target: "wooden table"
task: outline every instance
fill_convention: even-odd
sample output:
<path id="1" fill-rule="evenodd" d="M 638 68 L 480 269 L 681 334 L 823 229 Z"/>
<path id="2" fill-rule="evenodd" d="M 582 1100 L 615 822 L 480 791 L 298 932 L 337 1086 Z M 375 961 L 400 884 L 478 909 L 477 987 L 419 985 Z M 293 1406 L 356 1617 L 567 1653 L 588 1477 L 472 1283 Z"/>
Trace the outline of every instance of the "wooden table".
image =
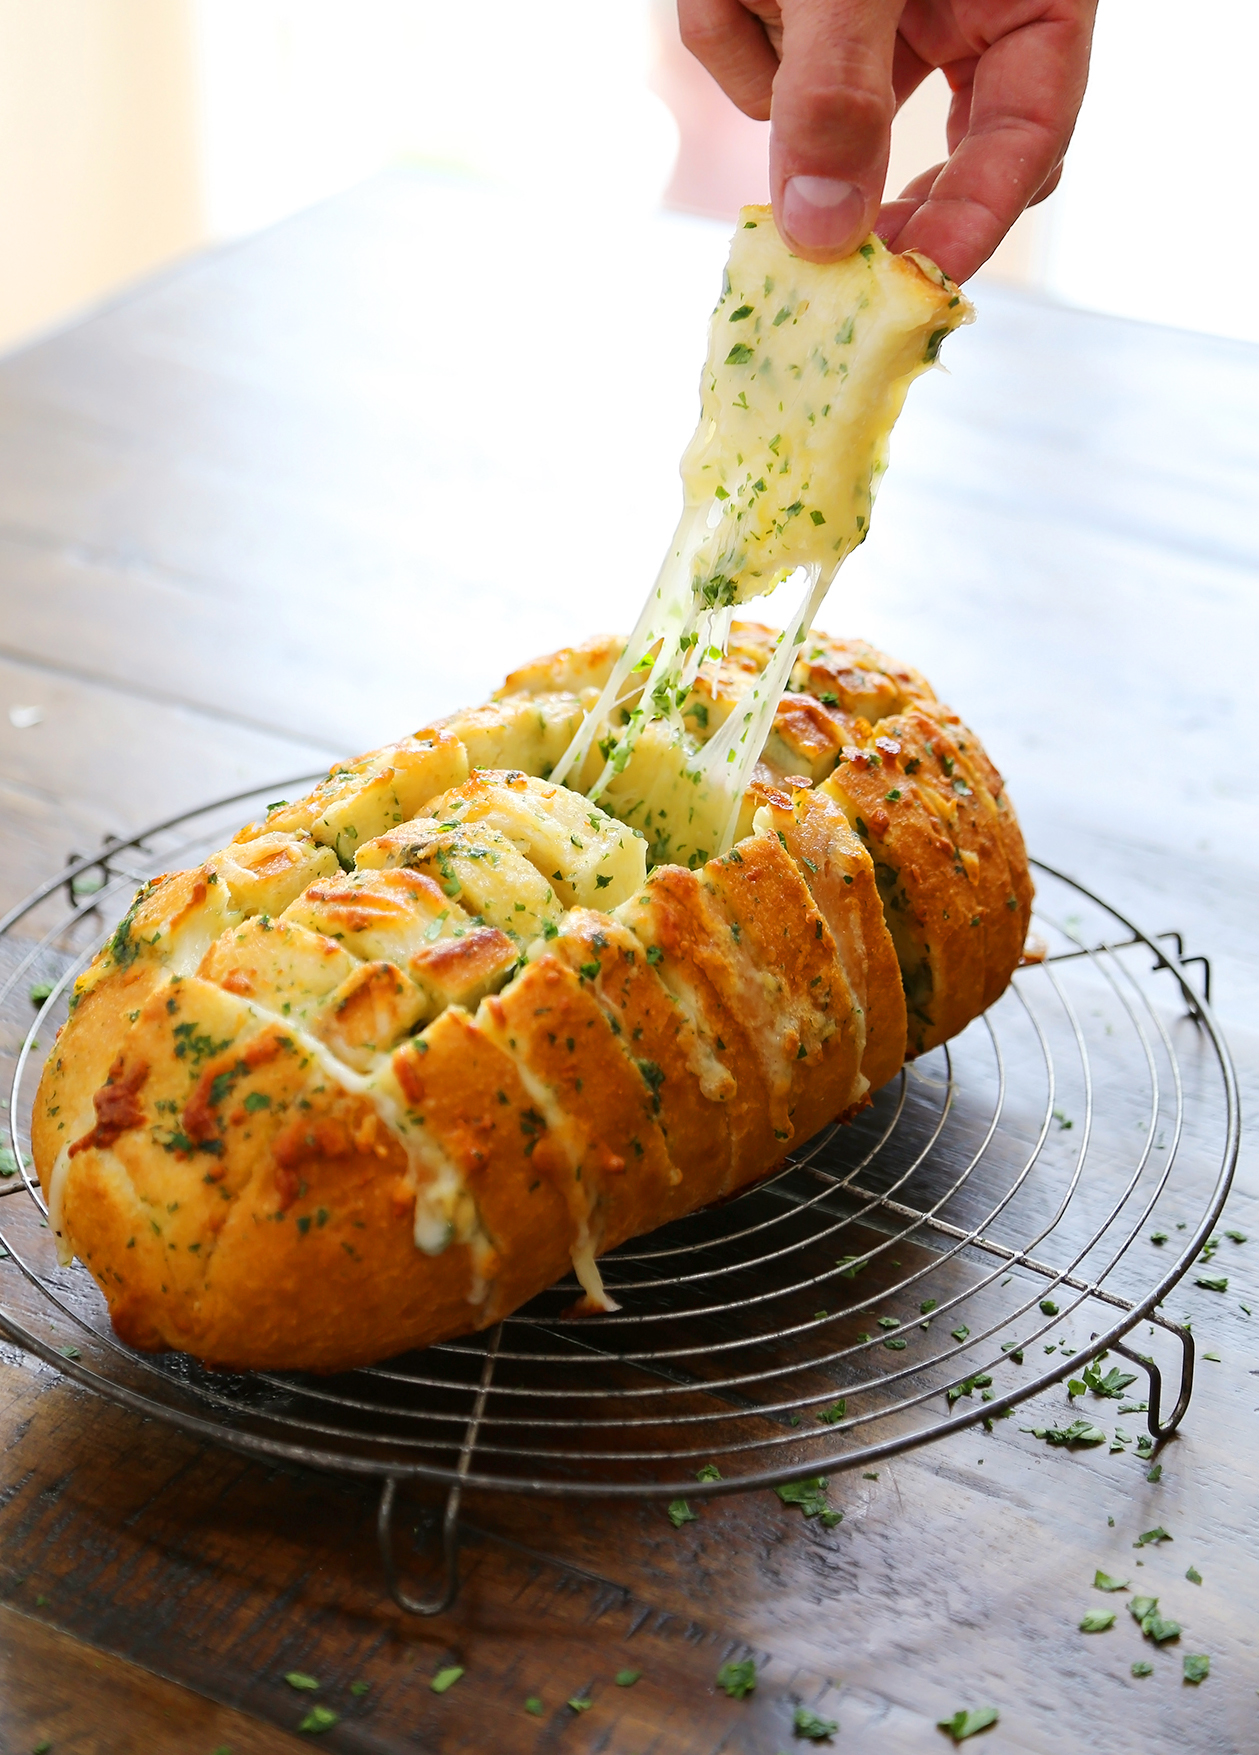
<path id="1" fill-rule="evenodd" d="M 963 1705 L 997 1704 L 1001 1723 L 974 1746 L 993 1750 L 1252 1753 L 1259 1745 L 1255 1329 L 1238 1304 L 1259 1291 L 1256 1164 L 1245 1154 L 1228 1220 L 1254 1239 L 1231 1250 L 1229 1298 L 1183 1285 L 1172 1301 L 1222 1363 L 1200 1365 L 1193 1408 L 1155 1486 L 1135 1457 L 1050 1451 L 1008 1420 L 835 1483 L 846 1521 L 828 1533 L 766 1493 L 716 1502 L 677 1532 L 657 1505 L 521 1503 L 474 1495 L 466 1505 L 463 1594 L 446 1618 L 408 1621 L 384 1597 L 373 1551 L 374 1495 L 355 1484 L 251 1464 L 100 1404 L 14 1350 L 0 1351 L 0 1742 L 6 1751 L 267 1751 L 293 1747 L 308 1703 L 282 1677 L 309 1671 L 342 1718 L 320 1742 L 342 1750 L 764 1752 L 792 1748 L 791 1707 L 801 1700 L 842 1724 L 835 1747 L 882 1753 L 946 1748 L 935 1721 Z M 358 749 L 486 692 L 513 661 L 631 616 L 670 530 L 702 336 L 725 245 L 718 228 L 670 217 L 557 242 L 549 221 L 479 186 L 396 174 L 169 275 L 0 367 L 0 908 L 104 835 Z M 950 372 L 915 387 L 874 524 L 829 617 L 920 664 L 977 727 L 1009 777 L 1034 849 L 1155 929 L 1175 927 L 1208 955 L 1249 1103 L 1259 1079 L 1259 813 L 1256 809 L 1259 349 L 1076 314 L 980 286 L 981 323 L 949 346 Z M 1201 1687 L 1183 1684 L 1175 1646 L 1135 1681 L 1136 1635 L 1076 1631 L 1095 1567 L 1146 1579 L 1214 1667 Z M 751 1653 L 762 1666 L 756 1695 L 737 1702 L 713 1688 L 719 1664 Z M 1135 1534 L 1159 1522 L 1176 1538 L 1134 1556 Z M 428 1680 L 452 1661 L 467 1673 L 440 1697 Z M 11 725 L 12 706 L 40 706 L 40 724 Z M 612 1684 L 623 1665 L 644 1672 L 632 1689 Z M 1032 1407 L 1061 1416 L 1063 1389 Z"/>

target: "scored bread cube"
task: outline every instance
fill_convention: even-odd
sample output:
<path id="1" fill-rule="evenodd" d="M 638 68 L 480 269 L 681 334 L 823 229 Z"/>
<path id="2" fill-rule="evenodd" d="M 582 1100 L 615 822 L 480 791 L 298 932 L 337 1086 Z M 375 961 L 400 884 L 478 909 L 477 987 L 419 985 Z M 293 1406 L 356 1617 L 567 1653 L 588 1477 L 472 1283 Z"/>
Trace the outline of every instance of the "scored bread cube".
<path id="1" fill-rule="evenodd" d="M 384 960 L 404 965 L 414 952 L 460 929 L 472 928 L 470 918 L 453 898 L 444 894 L 441 886 L 426 874 L 400 869 L 353 872 L 315 883 L 286 910 L 282 919 L 300 924 L 339 942 L 355 956 L 365 960 Z"/>
<path id="2" fill-rule="evenodd" d="M 338 942 L 295 922 L 258 916 L 224 932 L 207 950 L 196 973 L 227 991 L 302 1024 L 355 968 L 355 960 Z"/>
<path id="3" fill-rule="evenodd" d="M 208 865 L 226 885 L 234 907 L 247 917 L 263 914 L 278 916 L 312 881 L 336 873 L 339 868 L 334 850 L 318 844 L 307 831 L 290 833 L 268 832 L 246 843 L 234 844 L 206 861 Z"/>
<path id="4" fill-rule="evenodd" d="M 465 779 L 469 770 L 467 750 L 455 735 L 435 727 L 333 768 L 323 782 L 304 798 L 295 802 L 281 801 L 270 807 L 264 824 L 250 824 L 237 835 L 235 843 L 250 842 L 268 832 L 308 830 L 316 842 L 334 849 L 342 865 L 349 866 L 359 844 L 414 816 L 428 799 Z"/>
<path id="5" fill-rule="evenodd" d="M 441 722 L 441 730 L 458 737 L 466 749 L 471 770 L 520 768 L 533 775 L 548 776 L 580 727 L 586 711 L 582 701 L 573 693 L 561 692 L 536 696 L 521 694 L 460 712 Z"/>
<path id="6" fill-rule="evenodd" d="M 471 925 L 424 945 L 412 953 L 406 962 L 409 973 L 425 992 L 434 1012 L 453 1004 L 474 1009 L 482 999 L 502 987 L 519 965 L 520 947 L 495 927 Z"/>
<path id="7" fill-rule="evenodd" d="M 488 827 L 507 838 L 554 888 L 561 904 L 613 908 L 643 882 L 646 870 L 646 844 L 640 835 L 575 792 L 520 771 L 478 771 L 463 785 L 432 801 L 425 811 L 442 827 L 473 831 Z"/>
<path id="8" fill-rule="evenodd" d="M 457 898 L 462 909 L 524 944 L 556 925 L 563 911 L 552 886 L 504 835 L 481 824 L 469 831 L 440 829 L 431 818 L 420 818 L 366 844 L 356 856 L 358 870 L 402 868 L 424 872 L 438 883 L 446 896 Z"/>
<path id="9" fill-rule="evenodd" d="M 428 1014 L 432 1003 L 416 984 L 389 962 L 375 961 L 358 965 L 327 998 L 313 1024 L 313 1031 L 339 1058 L 361 1072 L 367 1072 L 379 1054 L 388 1052 Z"/>

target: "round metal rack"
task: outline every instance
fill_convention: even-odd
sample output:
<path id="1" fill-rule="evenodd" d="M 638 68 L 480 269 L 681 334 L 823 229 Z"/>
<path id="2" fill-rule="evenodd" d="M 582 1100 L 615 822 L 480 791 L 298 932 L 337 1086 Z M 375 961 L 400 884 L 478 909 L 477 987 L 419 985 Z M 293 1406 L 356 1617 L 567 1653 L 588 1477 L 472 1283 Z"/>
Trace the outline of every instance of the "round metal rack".
<path id="1" fill-rule="evenodd" d="M 955 1041 L 906 1068 L 853 1125 L 829 1129 L 796 1151 L 778 1173 L 735 1198 L 624 1245 L 600 1263 L 617 1312 L 575 1317 L 576 1283 L 555 1287 L 491 1330 L 337 1377 L 214 1374 L 182 1355 L 141 1356 L 114 1337 L 96 1284 L 82 1267 L 57 1265 L 29 1155 L 29 1113 L 42 1057 L 65 1013 L 68 990 L 146 877 L 202 858 L 270 797 L 309 784 L 305 778 L 220 802 L 78 858 L 0 921 L 0 1065 L 7 1101 L 0 1187 L 0 1333 L 96 1394 L 246 1454 L 380 1479 L 379 1540 L 394 1598 L 416 1613 L 440 1613 L 457 1591 L 457 1519 L 464 1487 L 547 1495 L 697 1497 L 809 1480 L 821 1505 L 829 1476 L 987 1421 L 1112 1350 L 1147 1378 L 1146 1413 L 1152 1452 L 1182 1419 L 1192 1390 L 1193 1338 L 1158 1308 L 1201 1251 L 1227 1196 L 1238 1147 L 1238 1095 L 1228 1050 L 1209 1009 L 1209 968 L 1172 933 L 1150 938 L 1082 886 L 1038 863 L 1037 950 L 996 1005 Z M 408 1596 L 395 1573 L 391 1526 L 400 1483 L 417 1478 L 446 1484 L 442 1583 L 427 1600 Z M 1123 1341 L 1140 1320 L 1172 1344 L 1179 1384 L 1168 1414 L 1158 1360 Z"/>

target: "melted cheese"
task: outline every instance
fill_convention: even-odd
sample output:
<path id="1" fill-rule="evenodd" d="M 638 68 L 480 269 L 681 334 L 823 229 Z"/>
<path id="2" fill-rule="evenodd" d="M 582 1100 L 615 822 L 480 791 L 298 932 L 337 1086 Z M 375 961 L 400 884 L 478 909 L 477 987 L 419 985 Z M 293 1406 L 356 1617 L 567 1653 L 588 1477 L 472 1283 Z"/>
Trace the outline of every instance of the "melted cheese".
<path id="1" fill-rule="evenodd" d="M 681 463 L 685 502 L 675 537 L 633 634 L 598 700 L 551 777 L 581 773 L 596 740 L 605 762 L 589 793 L 600 798 L 628 768 L 647 725 L 662 727 L 673 766 L 689 789 L 689 864 L 726 849 L 734 835 L 742 799 L 806 634 L 840 563 L 867 535 L 872 503 L 886 465 L 889 436 L 911 381 L 935 362 L 943 336 L 973 317 L 970 305 L 938 269 L 914 252 L 896 257 L 874 236 L 842 262 L 819 266 L 790 255 L 778 236 L 768 208 L 744 208 L 731 250 L 723 293 L 712 318 L 699 425 Z M 701 749 L 686 729 L 680 712 L 705 660 L 725 655 L 733 607 L 791 578 L 802 588 L 800 606 L 735 710 Z M 653 775 L 646 787 L 629 787 L 650 799 L 661 782 Z"/>

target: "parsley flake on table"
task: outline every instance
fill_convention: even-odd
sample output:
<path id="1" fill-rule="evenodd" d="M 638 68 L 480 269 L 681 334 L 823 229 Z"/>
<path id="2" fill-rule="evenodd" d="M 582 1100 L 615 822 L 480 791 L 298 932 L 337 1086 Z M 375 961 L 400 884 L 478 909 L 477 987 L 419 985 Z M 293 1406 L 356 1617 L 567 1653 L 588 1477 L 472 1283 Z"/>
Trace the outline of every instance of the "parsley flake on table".
<path id="1" fill-rule="evenodd" d="M 969 1328 L 964 1325 L 960 1325 L 951 1331 L 952 1337 L 960 1343 L 964 1342 L 969 1336 L 970 1332 Z"/>
<path id="2" fill-rule="evenodd" d="M 890 1316 L 883 1316 L 878 1319 L 878 1327 L 885 1329 L 895 1329 L 900 1326 L 900 1322 L 898 1318 Z"/>
<path id="3" fill-rule="evenodd" d="M 356 1680 L 349 1685 L 349 1691 L 352 1696 L 361 1699 L 370 1691 L 372 1684 L 364 1680 Z"/>
<path id="4" fill-rule="evenodd" d="M 431 1691 L 437 1694 L 441 1694 L 449 1690 L 465 1673 L 465 1667 L 457 1665 L 450 1665 L 440 1669 L 431 1680 L 429 1686 Z"/>
<path id="5" fill-rule="evenodd" d="M 920 1313 L 923 1315 L 928 1315 L 937 1308 L 937 1300 L 933 1298 L 929 1298 L 922 1301 L 920 1305 Z"/>
<path id="6" fill-rule="evenodd" d="M 614 1680 L 616 1686 L 624 1688 L 632 1686 L 641 1678 L 643 1673 L 640 1669 L 626 1668 L 617 1672 Z"/>
<path id="7" fill-rule="evenodd" d="M 1147 1481 L 1151 1484 L 1156 1484 L 1161 1480 L 1162 1470 L 1162 1464 L 1156 1463 L 1148 1471 L 1146 1477 Z"/>
<path id="8" fill-rule="evenodd" d="M 1210 1665 L 1210 1656 L 1205 1654 L 1185 1654 L 1183 1660 L 1183 1674 L 1185 1682 L 1197 1684 L 1204 1680 L 1209 1675 Z"/>
<path id="9" fill-rule="evenodd" d="M 1150 1675 L 1153 1671 L 1153 1665 L 1148 1659 L 1138 1659 L 1132 1663 L 1130 1670 L 1132 1676 L 1138 1678 Z"/>
<path id="10" fill-rule="evenodd" d="M 753 1659 L 749 1658 L 735 1662 L 728 1662 L 719 1668 L 716 1678 L 716 1684 L 731 1698 L 742 1699 L 755 1690 L 757 1683 L 756 1665 Z"/>
<path id="11" fill-rule="evenodd" d="M 1106 1592 L 1111 1592 L 1130 1589 L 1129 1581 L 1119 1581 L 1099 1568 L 1095 1573 L 1093 1584 L 1096 1589 Z"/>
<path id="12" fill-rule="evenodd" d="M 1140 1534 L 1133 1546 L 1138 1547 L 1173 1540 L 1172 1536 L 1161 1526 L 1157 1526 Z"/>
<path id="13" fill-rule="evenodd" d="M 1128 1605 L 1129 1611 L 1140 1626 L 1143 1633 L 1157 1644 L 1179 1637 L 1181 1629 L 1178 1623 L 1163 1618 L 1159 1612 L 1158 1599 L 1150 1597 L 1134 1597 Z"/>
<path id="14" fill-rule="evenodd" d="M 284 1679 L 292 1689 L 303 1691 L 317 1691 L 320 1687 L 319 1681 L 309 1674 L 296 1670 L 285 1673 Z"/>
<path id="15" fill-rule="evenodd" d="M 339 1713 L 323 1705 L 315 1705 L 309 1711 L 298 1726 L 299 1732 L 320 1733 L 330 1729 L 339 1722 Z"/>
<path id="16" fill-rule="evenodd" d="M 1185 1578 L 1190 1582 L 1199 1585 L 1202 1583 L 1202 1577 L 1194 1566 L 1190 1565 L 1186 1571 Z"/>
<path id="17" fill-rule="evenodd" d="M 1106 1441 L 1105 1431 L 1081 1417 L 1065 1427 L 1023 1428 L 1019 1429 L 1053 1445 L 1069 1446 L 1098 1444 Z"/>
<path id="18" fill-rule="evenodd" d="M 975 1388 L 985 1391 L 991 1387 L 992 1381 L 990 1374 L 980 1372 L 964 1379 L 959 1383 L 950 1387 L 946 1393 L 948 1403 L 951 1405 L 962 1396 L 970 1397 Z"/>
<path id="19" fill-rule="evenodd" d="M 1227 1275 L 1200 1275 L 1195 1278 L 1195 1285 L 1219 1293 L 1227 1293 L 1229 1282 Z"/>
<path id="20" fill-rule="evenodd" d="M 1221 1356 L 1214 1352 L 1204 1352 L 1203 1359 L 1213 1362 L 1222 1362 Z"/>
<path id="21" fill-rule="evenodd" d="M 542 1716 L 545 1711 L 541 1699 L 535 1696 L 525 1698 L 524 1710 L 532 1716 Z"/>
<path id="22" fill-rule="evenodd" d="M 1079 1625 L 1079 1630 L 1088 1633 L 1094 1633 L 1107 1630 L 1113 1626 L 1116 1618 L 1116 1610 L 1099 1609 L 1087 1609 Z"/>
<path id="23" fill-rule="evenodd" d="M 696 1473 L 696 1480 L 702 1482 L 715 1482 L 723 1478 L 719 1469 L 715 1464 L 709 1463 L 700 1468 Z"/>
<path id="24" fill-rule="evenodd" d="M 1248 1240 L 1246 1234 L 1236 1229 L 1230 1229 L 1225 1232 L 1225 1236 L 1237 1244 L 1243 1244 Z"/>
<path id="25" fill-rule="evenodd" d="M 1059 1314 L 1059 1307 L 1051 1298 L 1045 1298 L 1040 1301 L 1039 1306 L 1040 1311 L 1049 1316 L 1053 1316 Z"/>
<path id="26" fill-rule="evenodd" d="M 796 1707 L 793 1718 L 793 1730 L 796 1735 L 812 1741 L 823 1741 L 833 1736 L 838 1729 L 838 1721 L 823 1718 L 807 1707 Z"/>
<path id="27" fill-rule="evenodd" d="M 1112 1399 L 1120 1399 L 1127 1388 L 1137 1380 L 1136 1374 L 1125 1372 L 1113 1367 L 1102 1377 L 1100 1369 L 1100 1361 L 1095 1360 L 1083 1370 L 1083 1383 L 1097 1395 Z"/>
<path id="28" fill-rule="evenodd" d="M 667 1515 L 675 1528 L 679 1528 L 688 1522 L 697 1520 L 697 1515 L 690 1508 L 686 1500 L 678 1497 L 667 1506 Z"/>
<path id="29" fill-rule="evenodd" d="M 1169 1240 L 1169 1234 L 1161 1229 L 1151 1234 L 1151 1242 L 1157 1245 L 1161 1245 L 1165 1243 Z"/>
<path id="30" fill-rule="evenodd" d="M 775 1491 L 782 1502 L 788 1505 L 799 1505 L 806 1520 L 818 1516 L 829 1515 L 834 1523 L 840 1521 L 842 1514 L 828 1513 L 827 1497 L 828 1481 L 826 1477 L 811 1477 L 777 1486 Z"/>
<path id="31" fill-rule="evenodd" d="M 956 1744 L 998 1722 L 999 1714 L 995 1707 L 988 1706 L 974 1709 L 960 1709 L 949 1719 L 938 1721 L 938 1727 L 950 1734 Z"/>
<path id="32" fill-rule="evenodd" d="M 831 1408 L 819 1411 L 816 1417 L 820 1423 L 833 1424 L 843 1420 L 846 1416 L 846 1398 L 840 1398 Z"/>
<path id="33" fill-rule="evenodd" d="M 565 1704 L 575 1713 L 581 1714 L 590 1710 L 593 1705 L 593 1698 L 575 1696 L 569 1698 Z"/>

